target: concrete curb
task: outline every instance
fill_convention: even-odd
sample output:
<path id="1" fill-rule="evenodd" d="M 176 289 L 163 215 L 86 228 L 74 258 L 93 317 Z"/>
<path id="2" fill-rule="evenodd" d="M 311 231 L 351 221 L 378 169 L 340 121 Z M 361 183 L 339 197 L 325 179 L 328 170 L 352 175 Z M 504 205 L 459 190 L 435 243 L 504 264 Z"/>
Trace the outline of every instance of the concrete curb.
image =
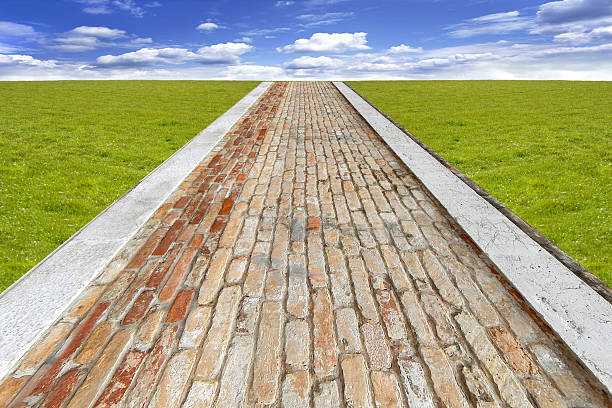
<path id="1" fill-rule="evenodd" d="M 3 378 L 46 329 L 58 319 L 63 312 L 139 230 L 165 200 L 270 86 L 271 82 L 263 82 L 149 174 L 144 179 L 102 212 L 0 295 L 0 378 Z"/>
<path id="2" fill-rule="evenodd" d="M 612 337 L 612 305 L 498 210 L 417 143 L 344 83 L 335 81 L 334 84 L 358 112 L 387 143 L 478 246 L 587 367 L 608 390 L 612 392 L 612 353 L 606 353 L 609 348 L 609 341 Z"/>

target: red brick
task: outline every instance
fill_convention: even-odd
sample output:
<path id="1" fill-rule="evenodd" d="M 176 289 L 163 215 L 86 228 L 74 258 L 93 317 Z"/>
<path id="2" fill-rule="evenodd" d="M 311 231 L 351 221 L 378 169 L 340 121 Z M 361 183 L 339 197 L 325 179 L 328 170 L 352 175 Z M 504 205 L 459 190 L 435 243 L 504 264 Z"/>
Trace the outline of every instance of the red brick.
<path id="1" fill-rule="evenodd" d="M 62 376 L 43 402 L 40 408 L 59 408 L 71 395 L 75 388 L 78 384 L 84 371 L 79 369 L 72 369 Z"/>
<path id="2" fill-rule="evenodd" d="M 134 324 L 140 322 L 146 313 L 153 299 L 155 292 L 154 290 L 148 290 L 141 293 L 136 300 L 133 305 L 124 318 L 122 322 L 123 325 L 129 325 Z"/>
<path id="3" fill-rule="evenodd" d="M 174 208 L 182 209 L 186 207 L 187 203 L 190 201 L 191 197 L 189 196 L 183 196 L 175 203 Z"/>
<path id="4" fill-rule="evenodd" d="M 174 242 L 180 231 L 183 227 L 186 221 L 182 220 L 177 220 L 167 232 L 163 239 L 160 242 L 152 254 L 154 256 L 162 255 L 166 253 L 171 244 Z"/>
<path id="5" fill-rule="evenodd" d="M 146 285 L 148 287 L 152 287 L 157 288 L 163 281 L 171 267 L 176 259 L 182 248 L 181 246 L 174 246 L 170 251 L 167 257 L 158 263 L 148 281 Z"/>
<path id="6" fill-rule="evenodd" d="M 218 154 L 209 162 L 208 167 L 209 168 L 214 168 L 219 161 L 223 156 L 219 154 Z"/>
<path id="7" fill-rule="evenodd" d="M 210 232 L 214 234 L 220 232 L 223 228 L 227 220 L 226 217 L 220 216 L 218 216 L 215 220 L 210 229 Z"/>
<path id="8" fill-rule="evenodd" d="M 47 392 L 51 387 L 55 381 L 57 376 L 70 357 L 84 342 L 93 329 L 100 318 L 110 305 L 108 301 L 99 304 L 91 311 L 89 315 L 77 330 L 75 334 L 66 348 L 62 352 L 57 360 L 49 366 L 48 370 L 41 377 L 39 381 L 29 395 L 34 396 Z"/>
<path id="9" fill-rule="evenodd" d="M 219 215 L 229 215 L 234 204 L 234 200 L 228 197 L 223 202 L 222 207 L 219 213 Z"/>
<path id="10" fill-rule="evenodd" d="M 189 241 L 194 233 L 196 228 L 196 224 L 190 224 L 185 227 L 179 235 L 176 240 L 178 242 L 185 242 Z"/>
<path id="11" fill-rule="evenodd" d="M 165 203 L 160 207 L 158 208 L 153 216 L 153 219 L 158 220 L 160 220 L 165 217 L 169 210 L 173 208 L 173 204 L 171 203 Z"/>
<path id="12" fill-rule="evenodd" d="M 193 238 L 189 244 L 189 247 L 198 247 L 202 246 L 204 239 L 204 235 L 202 234 L 195 234 Z"/>
<path id="13" fill-rule="evenodd" d="M 174 296 L 187 271 L 198 251 L 197 248 L 188 248 L 181 256 L 164 286 L 159 295 L 159 302 L 167 302 Z"/>
<path id="14" fill-rule="evenodd" d="M 184 290 L 179 292 L 168 313 L 166 319 L 166 323 L 172 323 L 176 322 L 185 318 L 186 314 L 195 292 L 194 290 Z"/>
<path id="15" fill-rule="evenodd" d="M 243 173 L 244 174 L 239 174 L 237 178 L 235 179 L 240 182 L 241 182 L 246 180 L 247 179 L 247 175 Z"/>
<path id="16" fill-rule="evenodd" d="M 126 354 L 122 362 L 113 376 L 108 385 L 98 400 L 95 406 L 98 408 L 114 407 L 118 404 L 129 387 L 136 372 L 143 360 L 146 354 L 145 352 L 137 350 L 132 350 Z"/>
<path id="17" fill-rule="evenodd" d="M 129 269 L 137 269 L 143 266 L 147 259 L 151 254 L 153 250 L 159 243 L 168 230 L 167 228 L 158 228 L 147 240 L 137 253 L 132 259 L 126 268 Z"/>

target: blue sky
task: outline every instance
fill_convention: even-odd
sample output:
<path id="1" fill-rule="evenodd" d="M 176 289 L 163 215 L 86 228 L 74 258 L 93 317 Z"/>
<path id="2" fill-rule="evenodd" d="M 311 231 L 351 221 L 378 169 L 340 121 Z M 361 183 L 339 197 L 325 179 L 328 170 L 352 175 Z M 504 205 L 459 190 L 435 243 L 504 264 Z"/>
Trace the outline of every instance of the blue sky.
<path id="1" fill-rule="evenodd" d="M 0 80 L 93 79 L 481 79 L 549 79 L 612 80 L 612 0 L 563 0 L 557 1 L 493 0 L 178 0 L 0 0 Z"/>

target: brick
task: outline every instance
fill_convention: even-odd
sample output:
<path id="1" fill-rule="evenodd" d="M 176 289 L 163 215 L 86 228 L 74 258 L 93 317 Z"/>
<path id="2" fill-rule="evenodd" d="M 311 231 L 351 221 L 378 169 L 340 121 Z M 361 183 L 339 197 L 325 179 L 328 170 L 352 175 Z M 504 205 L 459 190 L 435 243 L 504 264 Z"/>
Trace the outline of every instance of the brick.
<path id="1" fill-rule="evenodd" d="M 103 348 L 110 337 L 114 329 L 114 324 L 110 322 L 101 322 L 94 330 L 83 347 L 73 360 L 75 363 L 85 365 L 90 363 Z"/>
<path id="2" fill-rule="evenodd" d="M 158 228 L 149 238 L 143 245 L 133 258 L 127 266 L 128 269 L 138 269 L 144 265 L 148 257 L 152 254 L 153 250 L 157 247 L 162 239 L 166 234 L 169 228 Z"/>
<path id="3" fill-rule="evenodd" d="M 339 389 L 337 381 L 331 381 L 327 382 L 319 383 L 318 388 L 314 392 L 314 404 L 315 408 L 340 408 L 342 405 Z"/>
<path id="4" fill-rule="evenodd" d="M 304 256 L 291 254 L 289 263 L 288 286 L 287 309 L 289 313 L 299 318 L 305 318 L 308 316 L 309 294 L 309 290 L 307 284 L 307 271 Z"/>
<path id="5" fill-rule="evenodd" d="M 409 407 L 420 407 L 433 408 L 437 406 L 426 379 L 421 363 L 413 359 L 401 359 L 397 361 L 400 368 L 403 386 Z"/>
<path id="6" fill-rule="evenodd" d="M 296 408 L 308 406 L 310 401 L 310 391 L 311 387 L 310 374 L 308 371 L 296 371 L 287 375 L 283 383 L 282 392 L 282 406 L 288 408 L 292 407 Z"/>
<path id="7" fill-rule="evenodd" d="M 83 408 L 92 407 L 99 394 L 103 391 L 103 387 L 113 374 L 114 368 L 119 362 L 123 354 L 129 345 L 129 343 L 134 334 L 134 330 L 123 330 L 116 333 L 108 344 L 104 349 L 101 355 L 91 369 L 83 382 L 79 387 L 67 406 L 68 407 Z"/>
<path id="8" fill-rule="evenodd" d="M 278 391 L 278 387 L 280 372 L 279 359 L 281 351 L 281 346 L 282 332 L 281 328 L 282 316 L 282 306 L 276 302 L 264 302 L 261 313 L 261 320 L 258 335 L 257 347 L 254 364 L 254 374 L 252 386 L 253 394 L 256 402 L 263 404 L 270 404 L 274 402 Z"/>
<path id="9" fill-rule="evenodd" d="M 374 402 L 377 407 L 403 407 L 402 398 L 402 394 L 397 380 L 394 374 L 385 372 L 375 371 L 371 375 L 371 379 L 374 391 Z"/>
<path id="10" fill-rule="evenodd" d="M 136 299 L 133 305 L 124 318 L 122 322 L 123 325 L 131 325 L 140 322 L 146 313 L 152 301 L 155 294 L 155 290 L 148 290 L 142 292 Z"/>
<path id="11" fill-rule="evenodd" d="M 425 363 L 429 369 L 437 395 L 445 406 L 450 407 L 467 407 L 471 406 L 465 397 L 459 385 L 455 379 L 455 375 L 446 356 L 443 351 L 437 348 L 422 347 L 421 350 Z"/>
<path id="12" fill-rule="evenodd" d="M 308 217 L 308 220 L 306 230 L 309 232 L 319 232 L 321 229 L 321 219 L 318 217 L 314 217 L 310 216 L 312 217 Z"/>
<path id="13" fill-rule="evenodd" d="M 216 395 L 218 383 L 216 381 L 210 382 L 194 381 L 190 389 L 186 400 L 182 408 L 208 408 L 213 406 Z"/>
<path id="14" fill-rule="evenodd" d="M 410 291 L 407 291 L 402 294 L 401 300 L 407 317 L 416 335 L 416 337 L 420 345 L 426 347 L 436 347 L 437 345 L 432 328 L 429 325 L 425 314 L 420 305 L 420 300 L 414 292 Z"/>
<path id="15" fill-rule="evenodd" d="M 325 266 L 325 261 L 323 253 L 323 248 L 321 238 L 317 235 L 310 235 L 308 238 L 308 271 L 310 280 L 312 287 L 316 288 L 325 287 L 327 284 L 327 276 Z"/>
<path id="16" fill-rule="evenodd" d="M 195 234 L 189 243 L 189 247 L 200 247 L 203 245 L 204 239 L 204 235 L 202 234 Z"/>
<path id="17" fill-rule="evenodd" d="M 40 406 L 47 408 L 57 408 L 61 407 L 72 394 L 84 374 L 84 370 L 75 369 L 71 369 L 60 378 L 57 383 L 44 400 Z"/>
<path id="18" fill-rule="evenodd" d="M 135 350 L 131 350 L 126 355 L 104 391 L 96 403 L 96 407 L 108 407 L 108 408 L 116 406 L 121 400 L 129 387 L 136 372 L 145 357 L 145 353 L 143 351 Z"/>
<path id="19" fill-rule="evenodd" d="M 329 276 L 334 308 L 347 307 L 351 307 L 353 304 L 353 296 L 351 290 L 350 278 L 349 278 L 347 269 L 345 265 L 345 260 L 342 251 L 336 248 L 330 247 L 325 247 L 326 251 L 330 275 Z"/>
<path id="20" fill-rule="evenodd" d="M 235 336 L 230 347 L 224 370 L 220 380 L 218 401 L 216 405 L 220 407 L 237 407 L 242 406 L 245 401 L 247 393 L 247 383 L 252 362 L 252 357 L 254 345 L 254 336 Z"/>
<path id="21" fill-rule="evenodd" d="M 349 258 L 349 267 L 355 290 L 355 297 L 361 313 L 365 318 L 374 321 L 378 321 L 378 316 L 369 283 L 367 274 L 362 261 L 358 258 Z"/>
<path id="22" fill-rule="evenodd" d="M 164 237 L 159 243 L 158 245 L 152 253 L 153 256 L 157 256 L 165 254 L 168 249 L 176 239 L 185 224 L 185 220 L 176 220 L 169 229 Z"/>
<path id="23" fill-rule="evenodd" d="M 166 317 L 166 323 L 173 323 L 184 319 L 187 313 L 187 311 L 195 293 L 195 290 L 181 290 L 178 294 L 169 311 Z"/>
<path id="24" fill-rule="evenodd" d="M 355 311 L 351 308 L 344 308 L 336 311 L 336 325 L 338 333 L 338 345 L 340 350 L 345 353 L 358 353 L 362 351 L 361 341 L 360 337 L 358 321 Z"/>
<path id="25" fill-rule="evenodd" d="M 224 278 L 226 267 L 231 257 L 232 251 L 230 248 L 219 248 L 214 254 L 208 267 L 206 277 L 201 287 L 198 299 L 198 304 L 207 304 L 213 301 L 222 285 Z"/>
<path id="26" fill-rule="evenodd" d="M 370 390 L 366 365 L 363 356 L 359 355 L 347 355 L 342 362 L 342 367 L 344 382 L 344 395 L 346 400 L 347 406 L 354 407 L 374 407 Z"/>
<path id="27" fill-rule="evenodd" d="M 259 297 L 263 292 L 265 276 L 267 270 L 269 266 L 268 256 L 270 248 L 270 243 L 264 242 L 257 242 L 254 248 L 244 284 L 245 295 L 250 296 Z"/>
<path id="28" fill-rule="evenodd" d="M 199 306 L 191 311 L 188 316 L 185 325 L 180 341 L 179 346 L 181 348 L 198 348 L 206 334 L 212 313 L 212 308 L 207 306 Z"/>
<path id="29" fill-rule="evenodd" d="M 155 391 L 155 386 L 161 373 L 161 369 L 170 357 L 175 338 L 178 330 L 178 326 L 167 326 L 164 330 L 153 348 L 133 381 L 134 385 L 130 393 L 125 394 L 123 404 L 126 407 L 141 407 L 146 405 Z"/>
<path id="30" fill-rule="evenodd" d="M 234 248 L 234 256 L 245 256 L 250 254 L 254 245 L 257 231 L 258 223 L 259 220 L 258 217 L 247 217 L 244 222 L 242 230 Z"/>
<path id="31" fill-rule="evenodd" d="M 156 288 L 160 286 L 174 263 L 180 252 L 182 248 L 181 246 L 175 246 L 168 252 L 167 256 L 158 263 L 153 270 L 146 284 L 147 287 Z"/>
<path id="32" fill-rule="evenodd" d="M 382 327 L 377 324 L 366 323 L 361 326 L 361 331 L 364 339 L 364 343 L 370 360 L 370 367 L 374 370 L 381 370 L 390 368 L 391 364 L 391 354 L 388 347 Z"/>
<path id="33" fill-rule="evenodd" d="M 180 284 L 187 273 L 191 264 L 197 253 L 197 249 L 193 248 L 188 248 L 183 253 L 179 259 L 158 296 L 158 300 L 163 303 L 172 299 L 178 290 Z"/>
<path id="34" fill-rule="evenodd" d="M 53 353 L 61 343 L 65 341 L 73 327 L 74 327 L 72 323 L 63 323 L 59 322 L 52 326 L 41 338 L 26 354 L 22 359 L 15 374 L 20 377 L 27 375 L 32 375 Z"/>
<path id="35" fill-rule="evenodd" d="M 487 329 L 489 336 L 493 342 L 502 353 L 503 357 L 506 361 L 511 370 L 520 375 L 537 374 L 538 371 L 534 363 L 525 351 L 512 335 L 504 327 L 496 327 Z"/>
<path id="36" fill-rule="evenodd" d="M 80 295 L 79 299 L 77 302 L 68 313 L 65 318 L 70 319 L 70 320 L 79 318 L 89 311 L 96 302 L 106 287 L 102 286 L 93 286 L 86 289 L 84 293 Z"/>
<path id="37" fill-rule="evenodd" d="M 4 379 L 4 381 L 0 382 L 0 406 L 8 407 L 9 403 L 15 398 L 21 389 L 31 377 L 30 376 L 16 377 L 10 376 Z"/>
<path id="38" fill-rule="evenodd" d="M 148 407 L 160 407 L 165 408 L 180 407 L 183 395 L 188 391 L 188 384 L 191 371 L 197 357 L 197 352 L 194 350 L 183 350 L 173 356 L 167 365 L 161 378 L 154 396 Z"/>
<path id="39" fill-rule="evenodd" d="M 165 311 L 160 309 L 154 309 L 150 310 L 147 316 L 141 324 L 136 335 L 136 340 L 139 344 L 148 346 L 152 344 L 158 332 L 161 327 L 163 318 L 164 318 Z"/>
<path id="40" fill-rule="evenodd" d="M 309 354 L 310 336 L 308 324 L 305 320 L 298 319 L 288 322 L 285 328 L 285 352 L 286 356 L 285 360 L 287 365 L 294 369 L 299 370 L 308 369 L 309 363 Z"/>
<path id="41" fill-rule="evenodd" d="M 230 339 L 237 313 L 241 294 L 240 286 L 233 286 L 223 289 L 220 293 L 212 323 L 207 336 L 202 346 L 202 355 L 211 356 L 208 358 L 202 358 L 198 364 L 196 371 L 196 378 L 199 380 L 213 380 L 219 373 Z"/>
<path id="42" fill-rule="evenodd" d="M 330 296 L 326 289 L 319 289 L 314 292 L 313 299 L 313 334 L 314 338 L 313 342 L 314 352 L 314 371 L 318 378 L 324 378 L 335 374 L 337 365 L 336 342 L 333 325 L 333 319 Z"/>

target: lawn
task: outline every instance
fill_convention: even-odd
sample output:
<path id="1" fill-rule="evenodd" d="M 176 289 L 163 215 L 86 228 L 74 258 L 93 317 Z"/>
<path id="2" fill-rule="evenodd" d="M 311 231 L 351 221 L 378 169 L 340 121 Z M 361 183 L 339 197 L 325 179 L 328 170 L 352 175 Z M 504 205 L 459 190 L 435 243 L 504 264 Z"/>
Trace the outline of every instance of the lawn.
<path id="1" fill-rule="evenodd" d="M 123 194 L 179 148 L 256 86 L 258 82 L 190 81 L 69 81 L 65 82 L 0 82 L 0 236 L 0 291 L 5 289 L 110 204 Z"/>
<path id="2" fill-rule="evenodd" d="M 606 283 L 612 286 L 612 82 L 514 81 L 403 81 L 399 82 L 351 82 L 350 85 L 520 216 Z"/>

